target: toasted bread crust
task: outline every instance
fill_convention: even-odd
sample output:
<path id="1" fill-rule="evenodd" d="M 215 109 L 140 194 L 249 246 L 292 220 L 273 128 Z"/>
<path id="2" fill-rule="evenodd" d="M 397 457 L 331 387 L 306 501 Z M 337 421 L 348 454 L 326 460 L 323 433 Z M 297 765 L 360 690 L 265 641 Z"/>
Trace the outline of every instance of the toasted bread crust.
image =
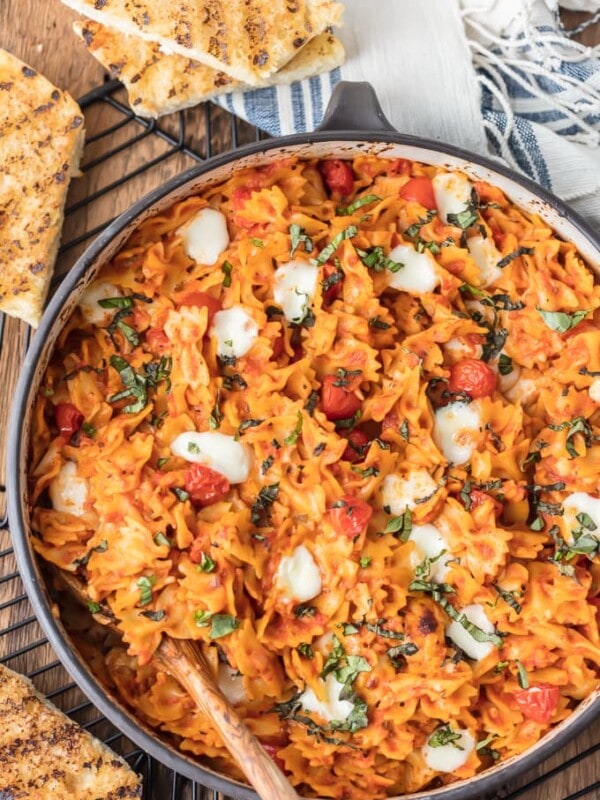
<path id="1" fill-rule="evenodd" d="M 249 85 L 256 86 L 281 68 L 313 37 L 340 21 L 342 6 L 333 0 L 291 0 L 285 3 L 270 3 L 263 0 L 189 0 L 173 3 L 155 0 L 68 0 L 61 0 L 67 5 L 90 19 L 127 34 L 160 44 L 165 53 L 175 53 L 205 64 Z"/>
<path id="2" fill-rule="evenodd" d="M 0 797 L 16 800 L 116 800 L 130 800 L 141 797 L 142 789 L 141 781 L 124 760 L 73 722 L 36 691 L 28 679 L 0 665 L 0 780 Z"/>
<path id="3" fill-rule="evenodd" d="M 167 55 L 161 52 L 159 45 L 133 38 L 91 20 L 74 22 L 74 30 L 83 40 L 91 53 L 124 84 L 128 92 L 130 105 L 140 116 L 157 117 L 196 105 L 226 92 L 247 89 L 247 85 L 223 73 L 180 55 Z M 344 48 L 332 33 L 325 32 L 311 39 L 290 62 L 263 84 L 285 84 L 333 69 L 344 62 Z"/>
<path id="4" fill-rule="evenodd" d="M 52 273 L 59 244 L 66 197 L 71 176 L 77 172 L 84 141 L 83 116 L 76 102 L 65 92 L 58 89 L 42 76 L 15 57 L 0 48 L 0 310 L 23 319 L 34 327 L 38 324 Z"/>

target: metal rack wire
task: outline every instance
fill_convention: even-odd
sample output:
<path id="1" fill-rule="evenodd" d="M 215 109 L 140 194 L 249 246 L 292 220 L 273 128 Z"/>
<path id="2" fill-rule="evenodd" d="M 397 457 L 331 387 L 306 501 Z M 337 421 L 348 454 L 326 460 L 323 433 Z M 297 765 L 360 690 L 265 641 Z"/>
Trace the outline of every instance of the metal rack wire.
<path id="1" fill-rule="evenodd" d="M 155 185 L 181 170 L 220 152 L 263 138 L 264 134 L 216 107 L 206 104 L 198 109 L 173 115 L 160 123 L 139 118 L 124 103 L 120 83 L 110 80 L 81 99 L 80 104 L 85 113 L 88 135 L 82 181 L 75 184 L 66 213 L 65 240 L 61 247 L 54 286 L 58 285 L 62 277 L 88 243 L 136 198 L 136 181 L 144 175 L 146 191 L 150 172 Z M 222 795 L 202 787 L 162 766 L 132 743 L 103 717 L 72 682 L 47 642 L 24 593 L 13 556 L 4 501 L 5 487 L 0 476 L 0 654 L 0 663 L 27 674 L 48 697 L 71 717 L 123 755 L 134 769 L 144 777 L 144 800 L 225 800 Z M 575 800 L 600 797 L 600 779 L 584 787 L 580 775 L 581 765 L 590 758 L 600 774 L 600 738 L 597 734 L 592 744 L 556 766 L 543 765 L 519 788 L 507 786 L 493 796 L 494 800 Z M 15 374 L 28 345 L 30 333 L 22 327 L 19 335 L 7 336 L 7 327 L 14 324 L 0 314 L 0 363 L 10 363 Z M 115 180 L 102 183 L 104 169 L 117 155 L 128 167 L 126 173 Z M 553 790 L 553 778 L 568 771 L 571 792 L 560 797 Z M 98 207 L 107 208 L 106 197 L 111 200 L 109 217 L 98 216 Z M 146 142 L 143 153 L 155 153 L 142 161 L 139 144 Z"/>

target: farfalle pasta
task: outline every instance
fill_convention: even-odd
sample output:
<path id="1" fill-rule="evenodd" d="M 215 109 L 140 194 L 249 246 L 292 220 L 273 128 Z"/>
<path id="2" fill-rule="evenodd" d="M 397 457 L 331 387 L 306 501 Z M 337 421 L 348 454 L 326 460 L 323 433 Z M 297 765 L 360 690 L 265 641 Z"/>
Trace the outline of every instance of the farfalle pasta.
<path id="1" fill-rule="evenodd" d="M 536 215 L 520 210 L 495 187 L 454 172 L 409 161 L 360 156 L 352 161 L 286 159 L 244 170 L 144 222 L 89 287 L 62 333 L 45 375 L 34 412 L 30 476 L 34 546 L 43 558 L 85 580 L 92 613 L 112 614 L 123 642 L 102 653 L 83 645 L 97 672 L 141 718 L 189 752 L 233 776 L 240 776 L 218 736 L 182 689 L 151 658 L 163 635 L 197 641 L 226 694 L 302 795 L 343 800 L 375 800 L 464 779 L 533 745 L 599 685 L 600 534 L 600 286 L 574 246 L 562 240 Z"/>

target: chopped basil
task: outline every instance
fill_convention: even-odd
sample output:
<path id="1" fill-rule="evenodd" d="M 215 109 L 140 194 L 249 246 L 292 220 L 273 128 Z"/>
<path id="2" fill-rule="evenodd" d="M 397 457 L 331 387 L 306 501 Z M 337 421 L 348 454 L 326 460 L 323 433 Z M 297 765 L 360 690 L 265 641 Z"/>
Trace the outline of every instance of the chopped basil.
<path id="1" fill-rule="evenodd" d="M 210 415 L 208 419 L 208 425 L 211 430 L 215 430 L 219 428 L 221 423 L 223 419 L 223 415 L 219 408 L 220 398 L 220 389 L 217 389 L 216 394 L 215 403 Z"/>
<path id="2" fill-rule="evenodd" d="M 594 371 L 590 370 L 586 367 L 583 367 L 579 370 L 579 374 L 584 376 L 595 377 L 600 377 L 600 370 L 598 371 Z"/>
<path id="3" fill-rule="evenodd" d="M 296 443 L 302 431 L 303 425 L 303 417 L 301 411 L 297 411 L 297 421 L 295 429 L 284 439 L 284 444 L 290 446 Z"/>
<path id="4" fill-rule="evenodd" d="M 208 627 L 213 614 L 204 610 L 200 610 L 195 612 L 194 613 L 194 621 L 198 627 Z"/>
<path id="5" fill-rule="evenodd" d="M 476 744 L 476 751 L 481 755 L 485 756 L 489 756 L 495 761 L 500 758 L 500 753 L 489 746 L 490 743 L 496 738 L 496 734 L 491 734 L 484 739 Z"/>
<path id="6" fill-rule="evenodd" d="M 190 497 L 189 493 L 183 489 L 179 487 L 172 487 L 171 490 L 175 495 L 179 501 L 183 502 L 187 501 Z"/>
<path id="7" fill-rule="evenodd" d="M 170 548 L 171 544 L 164 534 L 160 531 L 154 535 L 153 539 L 154 543 L 158 546 L 166 546 Z"/>
<path id="8" fill-rule="evenodd" d="M 586 448 L 590 448 L 594 441 L 600 441 L 600 437 L 595 435 L 591 426 L 587 419 L 583 415 L 564 422 L 557 425 L 549 424 L 548 427 L 554 431 L 561 431 L 568 427 L 569 431 L 565 443 L 565 449 L 572 459 L 582 455 L 577 451 L 573 439 L 577 433 L 582 435 L 584 442 Z"/>
<path id="9" fill-rule="evenodd" d="M 387 330 L 392 327 L 390 324 L 381 319 L 379 315 L 370 318 L 368 322 L 369 327 L 381 330 Z"/>
<path id="10" fill-rule="evenodd" d="M 545 524 L 543 518 L 538 516 L 534 519 L 530 525 L 530 529 L 537 532 L 543 530 Z"/>
<path id="11" fill-rule="evenodd" d="M 190 454 L 196 455 L 201 453 L 200 447 L 195 443 L 195 442 L 192 441 L 188 442 L 187 449 Z"/>
<path id="12" fill-rule="evenodd" d="M 234 391 L 246 389 L 248 385 L 246 381 L 237 373 L 232 374 L 234 375 L 224 377 L 223 382 L 223 387 L 228 390 L 232 390 Z"/>
<path id="13" fill-rule="evenodd" d="M 101 606 L 98 602 L 88 601 L 87 604 L 88 609 L 92 614 L 96 614 L 101 612 Z"/>
<path id="14" fill-rule="evenodd" d="M 240 623 L 234 616 L 223 614 L 214 614 L 211 618 L 212 627 L 209 636 L 212 641 L 228 635 L 240 627 Z"/>
<path id="15" fill-rule="evenodd" d="M 363 469 L 356 466 L 351 467 L 352 471 L 358 474 L 363 478 L 373 477 L 377 477 L 379 474 L 379 469 L 372 465 Z"/>
<path id="16" fill-rule="evenodd" d="M 338 368 L 336 371 L 336 378 L 332 386 L 338 387 L 347 388 L 354 380 L 362 374 L 362 370 L 359 369 L 355 370 L 347 370 L 343 368 Z"/>
<path id="17" fill-rule="evenodd" d="M 261 474 L 263 475 L 270 469 L 274 462 L 274 456 L 270 455 L 262 462 L 261 469 Z"/>
<path id="18" fill-rule="evenodd" d="M 106 539 L 102 539 L 98 545 L 91 548 L 83 557 L 79 559 L 75 559 L 73 563 L 78 566 L 86 566 L 88 563 L 90 558 L 93 553 L 105 553 L 108 549 L 108 542 Z"/>
<path id="19" fill-rule="evenodd" d="M 143 616 L 153 621 L 158 622 L 163 620 L 166 616 L 166 612 L 163 610 L 158 610 L 156 611 L 147 611 L 141 612 L 141 616 Z"/>
<path id="20" fill-rule="evenodd" d="M 335 425 L 336 431 L 339 430 L 351 429 L 357 424 L 363 414 L 359 408 L 352 417 L 344 419 L 336 420 Z"/>
<path id="21" fill-rule="evenodd" d="M 529 689 L 529 681 L 527 672 L 524 667 L 522 663 L 516 658 L 515 663 L 517 667 L 518 675 L 518 680 L 519 686 L 523 689 Z"/>
<path id="22" fill-rule="evenodd" d="M 312 416 L 315 409 L 318 403 L 319 399 L 319 395 L 316 390 L 312 390 L 310 393 L 308 398 L 304 407 L 309 413 Z"/>
<path id="23" fill-rule="evenodd" d="M 206 553 L 202 552 L 200 561 L 197 566 L 198 572 L 211 573 L 216 569 L 216 564 L 214 560 L 209 556 Z"/>
<path id="24" fill-rule="evenodd" d="M 342 627 L 344 636 L 354 635 L 359 633 L 359 628 L 351 623 L 342 623 Z"/>
<path id="25" fill-rule="evenodd" d="M 324 442 L 320 442 L 313 450 L 313 456 L 316 456 L 315 457 L 319 455 L 324 451 L 326 447 L 326 443 Z M 351 444 L 350 441 L 349 444 Z"/>
<path id="26" fill-rule="evenodd" d="M 317 609 L 315 606 L 311 606 L 303 603 L 295 607 L 294 612 L 295 617 L 299 618 L 308 617 L 312 617 L 316 615 Z"/>
<path id="27" fill-rule="evenodd" d="M 138 346 L 140 343 L 140 339 L 137 331 L 131 326 L 126 323 L 122 320 L 118 320 L 116 324 L 116 329 L 120 330 L 129 343 L 134 347 Z"/>
<path id="28" fill-rule="evenodd" d="M 406 656 L 412 656 L 420 650 L 417 645 L 411 642 L 408 642 L 388 649 L 386 653 L 396 671 L 400 671 L 406 667 Z"/>
<path id="29" fill-rule="evenodd" d="M 501 351 L 505 344 L 509 332 L 504 327 L 497 330 L 490 329 L 489 333 L 486 336 L 486 341 L 482 348 L 482 360 L 487 362 L 494 358 Z"/>
<path id="30" fill-rule="evenodd" d="M 148 385 L 156 388 L 161 381 L 165 381 L 168 390 L 170 390 L 171 385 L 170 376 L 172 365 L 172 357 L 163 355 L 158 362 L 150 362 L 144 365 L 144 368 Z"/>
<path id="31" fill-rule="evenodd" d="M 493 587 L 498 594 L 500 598 L 510 606 L 517 614 L 521 614 L 522 607 L 517 601 L 514 596 L 514 592 L 505 590 L 501 588 L 501 587 L 494 583 Z"/>
<path id="32" fill-rule="evenodd" d="M 120 296 L 118 297 L 106 298 L 98 300 L 98 304 L 103 308 L 107 309 L 114 308 L 122 308 L 120 309 L 131 308 L 133 305 L 133 298 L 130 296 Z"/>
<path id="33" fill-rule="evenodd" d="M 314 659 L 314 653 L 312 648 L 310 644 L 306 643 L 302 643 L 295 649 L 305 658 L 310 659 Z"/>
<path id="34" fill-rule="evenodd" d="M 536 309 L 543 319 L 546 325 L 551 329 L 560 333 L 563 333 L 573 328 L 583 320 L 589 312 L 589 309 L 585 310 L 581 310 L 571 314 L 563 312 L 558 312 L 546 311 L 536 306 Z"/>
<path id="35" fill-rule="evenodd" d="M 342 281 L 344 278 L 344 272 L 338 269 L 325 278 L 321 283 L 323 293 L 325 293 L 331 288 Z"/>
<path id="36" fill-rule="evenodd" d="M 365 251 L 357 248 L 356 251 L 364 265 L 372 269 L 376 272 L 381 272 L 386 269 L 394 274 L 404 267 L 404 264 L 392 260 L 386 257 L 381 246 L 372 247 Z"/>
<path id="37" fill-rule="evenodd" d="M 263 240 L 257 238 L 251 237 L 250 236 L 250 241 L 253 245 L 257 247 L 262 248 L 265 246 Z"/>
<path id="38" fill-rule="evenodd" d="M 157 467 L 158 469 L 162 469 L 162 467 L 171 459 L 168 457 L 162 457 L 158 459 L 157 463 Z"/>
<path id="39" fill-rule="evenodd" d="M 262 419 L 247 419 L 242 421 L 238 429 L 238 432 L 241 433 L 250 428 L 256 427 L 262 424 L 266 420 Z"/>
<path id="40" fill-rule="evenodd" d="M 506 267 L 510 262 L 523 255 L 530 255 L 534 253 L 534 248 L 521 246 L 516 250 L 510 253 L 505 256 L 497 263 L 497 267 L 502 269 Z"/>
<path id="41" fill-rule="evenodd" d="M 228 261 L 224 261 L 221 267 L 224 277 L 223 276 L 222 286 L 226 288 L 230 287 L 232 282 L 231 275 L 233 269 L 232 264 Z"/>
<path id="42" fill-rule="evenodd" d="M 145 377 L 135 372 L 131 366 L 125 359 L 120 356 L 112 355 L 110 358 L 110 365 L 118 372 L 125 389 L 107 398 L 109 403 L 116 402 L 122 399 L 130 397 L 136 401 L 127 405 L 122 409 L 124 413 L 137 413 L 145 408 L 147 401 L 147 381 Z"/>
<path id="43" fill-rule="evenodd" d="M 436 255 L 441 252 L 441 248 L 439 244 L 433 241 L 426 241 L 419 237 L 415 243 L 415 248 L 417 252 L 421 253 L 426 249 L 430 251 L 432 255 Z"/>
<path id="44" fill-rule="evenodd" d="M 392 517 L 388 522 L 385 529 L 385 533 L 391 533 L 398 539 L 404 542 L 407 541 L 412 530 L 412 512 L 407 508 L 403 515 Z"/>
<path id="45" fill-rule="evenodd" d="M 374 194 L 370 194 L 360 198 L 358 198 L 346 207 L 338 207 L 336 211 L 336 216 L 347 216 L 352 214 L 357 210 L 366 205 L 383 200 L 382 198 Z"/>
<path id="46" fill-rule="evenodd" d="M 408 420 L 404 419 L 402 423 L 399 430 L 402 439 L 408 442 L 410 439 L 409 425 Z"/>
<path id="47" fill-rule="evenodd" d="M 270 521 L 270 509 L 277 497 L 279 492 L 279 482 L 262 487 L 256 500 L 252 506 L 251 511 L 251 518 L 252 524 L 258 527 L 265 527 L 269 525 Z"/>
<path id="48" fill-rule="evenodd" d="M 296 224 L 291 224 L 289 230 L 291 240 L 290 257 L 292 259 L 298 247 L 302 244 L 306 253 L 312 253 L 313 249 L 313 243 L 311 239 L 300 225 Z"/>
<path id="49" fill-rule="evenodd" d="M 370 566 L 372 559 L 369 555 L 364 557 L 359 558 L 359 566 L 362 568 L 366 568 Z"/>
<path id="50" fill-rule="evenodd" d="M 91 424 L 84 420 L 81 427 L 83 431 L 88 437 L 93 439 L 96 434 L 96 430 Z"/>
<path id="51" fill-rule="evenodd" d="M 427 742 L 428 746 L 435 748 L 450 745 L 458 749 L 463 750 L 464 748 L 456 743 L 461 739 L 461 734 L 452 731 L 449 724 L 446 724 L 435 731 L 429 738 Z"/>
<path id="52" fill-rule="evenodd" d="M 138 579 L 137 586 L 140 591 L 140 605 L 143 606 L 148 605 L 152 600 L 152 588 L 156 582 L 156 576 L 152 575 L 148 576 L 143 576 Z"/>
<path id="53" fill-rule="evenodd" d="M 510 374 L 513 370 L 513 363 L 511 358 L 502 352 L 499 357 L 498 368 L 500 375 L 504 376 Z"/>
<path id="54" fill-rule="evenodd" d="M 351 225 L 334 236 L 331 241 L 321 252 L 315 262 L 317 266 L 321 266 L 329 260 L 343 241 L 355 237 L 358 233 L 358 227 Z"/>
<path id="55" fill-rule="evenodd" d="M 437 211 L 433 209 L 428 210 L 425 218 L 419 218 L 417 222 L 410 226 L 405 230 L 405 235 L 411 238 L 416 237 L 419 233 L 422 227 L 430 222 L 436 215 Z"/>
<path id="56" fill-rule="evenodd" d="M 367 630 L 383 638 L 389 639 L 400 640 L 404 639 L 404 634 L 401 632 L 388 629 L 384 627 L 387 620 L 384 618 L 379 618 L 375 624 L 370 623 L 366 623 L 365 626 Z"/>

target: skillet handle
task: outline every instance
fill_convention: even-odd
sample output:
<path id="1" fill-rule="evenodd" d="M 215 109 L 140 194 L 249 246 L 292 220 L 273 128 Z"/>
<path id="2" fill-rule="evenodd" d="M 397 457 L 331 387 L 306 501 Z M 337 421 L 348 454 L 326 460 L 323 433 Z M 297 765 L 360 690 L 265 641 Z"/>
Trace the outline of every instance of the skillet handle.
<path id="1" fill-rule="evenodd" d="M 317 130 L 322 131 L 389 131 L 398 132 L 387 120 L 382 110 L 374 89 L 369 82 L 359 82 L 341 81 L 335 87 L 321 123 Z"/>

